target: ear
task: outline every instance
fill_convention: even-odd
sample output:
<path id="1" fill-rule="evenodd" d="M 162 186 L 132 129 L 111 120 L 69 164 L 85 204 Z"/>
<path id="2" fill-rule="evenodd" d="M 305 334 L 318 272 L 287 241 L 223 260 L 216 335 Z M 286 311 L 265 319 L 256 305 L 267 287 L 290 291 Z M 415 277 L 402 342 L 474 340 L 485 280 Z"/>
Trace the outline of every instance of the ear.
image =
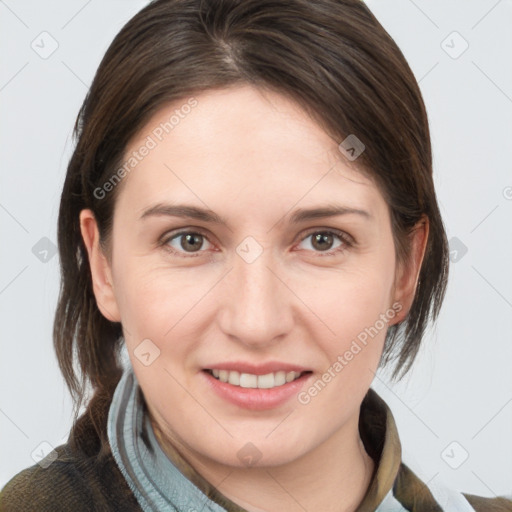
<path id="1" fill-rule="evenodd" d="M 99 232 L 96 220 L 93 212 L 89 209 L 85 209 L 80 212 L 80 228 L 83 240 L 88 253 L 90 267 L 92 279 L 93 289 L 98 307 L 104 317 L 113 322 L 120 322 L 120 316 L 118 307 L 114 292 L 112 274 L 109 262 L 99 244 Z"/>
<path id="2" fill-rule="evenodd" d="M 409 234 L 410 253 L 407 261 L 399 263 L 396 275 L 394 290 L 394 302 L 398 303 L 402 306 L 400 310 L 390 323 L 390 325 L 399 323 L 405 319 L 412 305 L 415 295 L 421 268 L 427 244 L 429 232 L 429 223 L 428 218 L 425 214 L 417 223 Z"/>

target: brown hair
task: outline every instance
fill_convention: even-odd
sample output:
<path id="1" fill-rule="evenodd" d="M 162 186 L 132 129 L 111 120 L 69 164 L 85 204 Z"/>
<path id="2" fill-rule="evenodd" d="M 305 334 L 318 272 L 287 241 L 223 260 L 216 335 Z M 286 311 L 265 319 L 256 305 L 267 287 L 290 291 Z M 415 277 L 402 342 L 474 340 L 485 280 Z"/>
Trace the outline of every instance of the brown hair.
<path id="1" fill-rule="evenodd" d="M 390 208 L 397 258 L 406 262 L 408 251 L 408 233 L 424 214 L 429 218 L 430 232 L 414 300 L 406 320 L 388 329 L 381 365 L 396 362 L 392 378 L 402 377 L 409 369 L 417 353 L 428 321 L 437 317 L 446 289 L 448 266 L 447 240 L 434 191 L 430 135 L 426 111 L 416 79 L 397 45 L 361 0 L 154 0 L 133 17 L 116 36 L 102 60 L 74 125 L 76 146 L 69 163 L 61 199 L 58 223 L 58 241 L 61 265 L 61 287 L 54 325 L 54 343 L 60 367 L 75 402 L 75 421 L 90 383 L 98 398 L 109 399 L 121 374 L 118 356 L 122 341 L 122 327 L 103 318 L 96 304 L 86 250 L 80 234 L 79 212 L 90 207 L 98 222 L 103 248 L 109 253 L 114 206 L 120 185 L 101 198 L 94 192 L 110 180 L 121 164 L 126 146 L 154 114 L 165 105 L 209 89 L 247 83 L 279 92 L 298 102 L 339 143 L 353 133 L 366 147 L 354 164 L 376 181 Z"/>

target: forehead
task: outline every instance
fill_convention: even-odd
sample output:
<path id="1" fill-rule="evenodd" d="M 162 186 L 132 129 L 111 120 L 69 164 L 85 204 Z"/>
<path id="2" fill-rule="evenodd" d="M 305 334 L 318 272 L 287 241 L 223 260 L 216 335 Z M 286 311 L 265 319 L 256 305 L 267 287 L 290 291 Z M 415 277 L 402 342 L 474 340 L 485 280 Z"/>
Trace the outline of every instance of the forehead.
<path id="1" fill-rule="evenodd" d="M 134 165 L 128 167 L 119 201 L 129 204 L 131 210 L 140 212 L 151 203 L 164 201 L 174 198 L 212 207 L 221 205 L 233 209 L 291 207 L 299 202 L 304 207 L 314 203 L 332 203 L 341 198 L 348 208 L 362 202 L 370 209 L 376 209 L 383 200 L 374 182 L 362 173 L 342 155 L 338 148 L 339 142 L 334 140 L 294 102 L 280 94 L 255 88 L 247 85 L 207 91 L 195 96 L 193 101 L 188 97 L 161 108 L 139 132 L 125 150 L 124 162 L 132 161 Z"/>

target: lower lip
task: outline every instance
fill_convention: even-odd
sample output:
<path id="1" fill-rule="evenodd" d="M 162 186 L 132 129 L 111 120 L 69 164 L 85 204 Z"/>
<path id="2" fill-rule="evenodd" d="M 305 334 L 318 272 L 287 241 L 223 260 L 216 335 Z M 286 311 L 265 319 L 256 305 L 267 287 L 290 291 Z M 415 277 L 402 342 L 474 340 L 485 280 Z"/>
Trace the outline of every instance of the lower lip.
<path id="1" fill-rule="evenodd" d="M 239 407 L 251 410 L 266 410 L 279 407 L 298 394 L 301 389 L 312 376 L 312 373 L 307 373 L 295 380 L 286 384 L 269 389 L 251 388 L 245 388 L 222 382 L 205 371 L 200 372 L 206 379 L 207 383 L 217 395 L 226 400 Z"/>

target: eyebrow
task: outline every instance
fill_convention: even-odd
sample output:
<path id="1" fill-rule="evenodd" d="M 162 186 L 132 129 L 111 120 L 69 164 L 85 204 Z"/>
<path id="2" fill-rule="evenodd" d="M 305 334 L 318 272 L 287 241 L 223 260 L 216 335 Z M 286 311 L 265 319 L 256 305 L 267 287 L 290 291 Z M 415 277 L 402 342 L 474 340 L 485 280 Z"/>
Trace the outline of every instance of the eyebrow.
<path id="1" fill-rule="evenodd" d="M 190 218 L 206 222 L 227 226 L 228 221 L 211 210 L 189 205 L 176 205 L 159 203 L 145 209 L 140 217 L 140 221 L 153 216 L 168 216 Z M 373 216 L 366 210 L 338 205 L 326 205 L 328 206 L 306 209 L 298 209 L 291 215 L 289 220 L 290 224 L 297 224 L 309 220 L 332 217 L 342 215 L 357 215 L 369 220 Z"/>

